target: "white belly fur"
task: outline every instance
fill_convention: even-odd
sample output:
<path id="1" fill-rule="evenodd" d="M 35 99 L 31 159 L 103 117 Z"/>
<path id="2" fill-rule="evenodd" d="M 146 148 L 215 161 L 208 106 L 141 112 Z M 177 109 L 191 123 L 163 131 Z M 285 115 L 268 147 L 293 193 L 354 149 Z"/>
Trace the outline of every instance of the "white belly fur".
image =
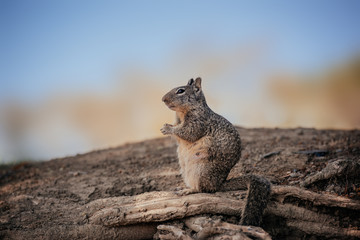
<path id="1" fill-rule="evenodd" d="M 209 140 L 207 136 L 193 143 L 184 140 L 179 138 L 177 138 L 178 143 L 178 147 L 177 151 L 179 160 L 180 170 L 185 183 L 188 187 L 192 189 L 199 190 L 199 181 L 201 172 L 204 168 L 207 161 L 207 153 Z"/>

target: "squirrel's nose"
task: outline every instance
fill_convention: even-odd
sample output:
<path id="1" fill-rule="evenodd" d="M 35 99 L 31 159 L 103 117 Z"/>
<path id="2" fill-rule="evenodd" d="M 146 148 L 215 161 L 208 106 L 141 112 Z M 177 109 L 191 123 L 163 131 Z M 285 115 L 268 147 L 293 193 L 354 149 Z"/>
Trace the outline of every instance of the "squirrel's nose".
<path id="1" fill-rule="evenodd" d="M 168 99 L 166 95 L 162 97 L 162 101 L 165 103 L 169 102 L 168 101 Z"/>

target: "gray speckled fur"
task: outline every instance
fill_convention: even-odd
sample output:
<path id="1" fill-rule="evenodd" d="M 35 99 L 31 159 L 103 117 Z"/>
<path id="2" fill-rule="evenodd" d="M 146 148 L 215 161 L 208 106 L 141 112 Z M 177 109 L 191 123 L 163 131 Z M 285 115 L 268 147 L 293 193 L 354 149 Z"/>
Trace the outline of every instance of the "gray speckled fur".
<path id="1" fill-rule="evenodd" d="M 189 153 L 196 144 L 204 146 L 205 157 L 200 159 L 202 163 L 193 166 L 200 169 L 197 176 L 183 174 L 185 182 L 191 178 L 196 177 L 196 191 L 205 192 L 210 192 L 236 190 L 248 188 L 248 192 L 247 203 L 242 215 L 241 223 L 245 225 L 260 225 L 263 211 L 266 206 L 270 192 L 270 183 L 265 179 L 261 177 L 250 175 L 225 181 L 230 171 L 240 158 L 241 154 L 241 142 L 239 134 L 235 128 L 228 120 L 212 111 L 208 106 L 201 88 L 201 79 L 197 78 L 194 82 L 192 78 L 187 85 L 175 88 L 166 94 L 162 99 L 169 108 L 177 112 L 176 125 L 165 124 L 161 130 L 163 134 L 167 134 L 176 136 L 180 146 L 183 141 L 186 143 L 184 148 L 188 148 Z M 183 157 L 179 155 L 180 166 Z M 200 154 L 196 150 L 194 154 Z M 205 143 L 205 137 L 208 142 Z M 189 162 L 194 159 L 190 158 Z"/>

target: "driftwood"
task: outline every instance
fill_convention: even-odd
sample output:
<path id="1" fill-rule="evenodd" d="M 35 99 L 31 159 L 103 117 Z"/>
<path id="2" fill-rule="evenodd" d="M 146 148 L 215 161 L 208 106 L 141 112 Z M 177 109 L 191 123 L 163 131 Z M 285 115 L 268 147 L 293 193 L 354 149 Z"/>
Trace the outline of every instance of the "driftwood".
<path id="1" fill-rule="evenodd" d="M 212 194 L 199 193 L 184 196 L 180 196 L 172 192 L 151 192 L 129 197 L 119 197 L 104 199 L 100 199 L 92 202 L 86 206 L 87 210 L 86 213 L 89 217 L 90 223 L 110 227 L 140 223 L 159 222 L 175 219 L 179 219 L 187 217 L 206 213 L 230 215 L 240 216 L 242 208 L 245 204 L 244 200 L 237 199 L 231 192 Z"/>
<path id="2" fill-rule="evenodd" d="M 345 176 L 343 175 L 350 176 L 355 176 L 359 174 L 360 170 L 360 163 L 356 161 L 345 159 L 340 159 L 328 163 L 326 167 L 319 172 L 312 176 L 307 177 L 301 184 L 301 186 L 306 187 L 319 181 L 327 180 L 331 178 Z"/>
<path id="3" fill-rule="evenodd" d="M 358 201 L 343 197 L 324 193 L 320 194 L 307 190 L 295 187 L 289 186 L 278 186 L 272 188 L 272 198 L 277 198 L 277 201 L 284 202 L 284 199 L 288 197 L 292 197 L 303 200 L 310 201 L 315 205 L 320 206 L 335 207 L 344 208 L 352 210 L 356 210 L 360 211 L 360 201 Z"/>
<path id="4" fill-rule="evenodd" d="M 202 230 L 194 228 L 194 224 L 189 224 L 189 217 L 205 214 L 215 214 L 231 216 L 241 216 L 241 212 L 245 204 L 244 191 L 235 192 L 221 192 L 214 194 L 201 193 L 184 196 L 179 196 L 172 192 L 150 192 L 135 196 L 101 199 L 91 202 L 85 206 L 84 213 L 87 217 L 89 224 L 111 228 L 116 228 L 122 226 L 159 223 L 180 219 L 185 222 L 187 228 L 196 233 L 198 238 L 210 233 L 214 235 L 224 234 L 228 236 L 245 236 L 244 229 L 254 229 L 248 227 L 221 222 L 213 223 L 209 222 L 203 223 Z M 360 238 L 359 222 L 356 218 L 347 220 L 347 226 L 341 221 L 340 217 L 329 214 L 323 209 L 338 209 L 338 211 L 352 211 L 355 217 L 360 215 L 360 202 L 346 198 L 323 193 L 321 194 L 295 187 L 285 186 L 273 186 L 272 191 L 272 196 L 265 213 L 265 217 L 275 217 L 283 220 L 284 225 L 279 227 L 300 231 L 306 234 L 324 237 L 352 238 Z M 191 239 L 190 235 L 186 233 L 183 229 L 173 225 L 162 225 L 157 229 L 167 232 L 162 239 L 169 239 L 172 235 L 174 239 Z M 263 237 L 259 235 L 257 239 L 269 239 L 265 231 Z M 256 240 L 254 233 L 248 233 Z M 311 207 L 306 207 L 306 203 L 310 203 Z M 203 229 L 214 229 L 207 232 Z"/>
<path id="5" fill-rule="evenodd" d="M 271 240 L 271 236 L 262 229 L 258 227 L 236 225 L 225 222 L 219 219 L 214 219 L 207 217 L 199 216 L 201 217 L 191 217 L 184 220 L 185 224 L 188 228 L 194 232 L 193 237 L 188 233 L 178 226 L 170 225 L 159 225 L 157 230 L 159 230 L 156 237 L 160 239 L 182 239 L 186 240 L 197 239 L 241 239 L 248 240 L 246 239 Z"/>

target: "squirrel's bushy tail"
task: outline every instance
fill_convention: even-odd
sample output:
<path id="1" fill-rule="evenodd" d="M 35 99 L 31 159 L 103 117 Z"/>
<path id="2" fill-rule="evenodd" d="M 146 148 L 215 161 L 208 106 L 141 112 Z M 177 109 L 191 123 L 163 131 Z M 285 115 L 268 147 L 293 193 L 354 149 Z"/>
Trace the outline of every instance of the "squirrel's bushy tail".
<path id="1" fill-rule="evenodd" d="M 243 189 L 248 189 L 247 195 L 246 204 L 242 213 L 240 224 L 245 225 L 259 226 L 261 223 L 264 210 L 266 208 L 269 198 L 271 189 L 271 185 L 269 181 L 262 177 L 254 175 L 247 175 L 225 181 L 224 186 L 225 191 L 231 191 Z"/>

